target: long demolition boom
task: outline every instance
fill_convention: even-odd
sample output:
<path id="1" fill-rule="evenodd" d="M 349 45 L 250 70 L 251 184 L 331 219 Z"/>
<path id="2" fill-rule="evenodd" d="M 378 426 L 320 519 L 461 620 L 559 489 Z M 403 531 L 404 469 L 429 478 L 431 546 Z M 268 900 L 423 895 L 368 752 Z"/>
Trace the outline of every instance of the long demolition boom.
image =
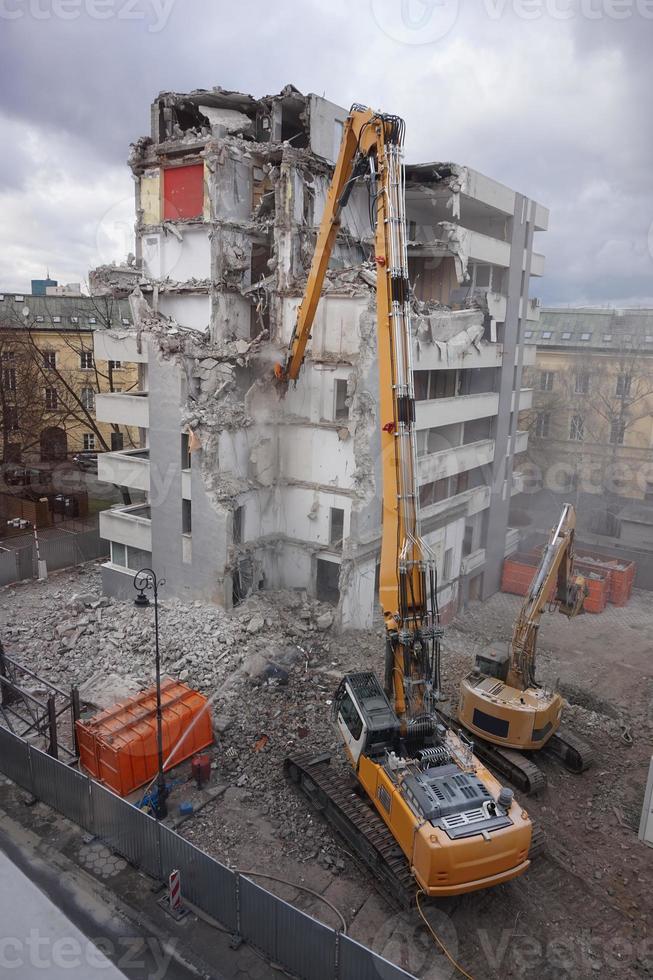
<path id="1" fill-rule="evenodd" d="M 581 612 L 587 591 L 584 578 L 580 576 L 573 576 L 574 542 L 576 517 L 574 507 L 570 504 L 565 504 L 560 518 L 542 555 L 541 561 L 514 627 L 510 649 L 510 662 L 508 683 L 518 688 L 525 689 L 535 684 L 535 662 L 537 635 L 541 616 L 550 598 L 554 582 L 556 582 L 555 601 L 560 612 L 571 618 Z"/>
<path id="2" fill-rule="evenodd" d="M 284 364 L 274 369 L 281 384 L 297 381 L 340 223 L 340 216 L 357 178 L 366 176 L 375 221 L 374 236 L 375 256 L 380 429 L 383 488 L 382 538 L 379 595 L 386 627 L 386 690 L 394 699 L 396 712 L 406 725 L 416 726 L 422 714 L 431 712 L 439 687 L 441 629 L 437 604 L 437 576 L 434 555 L 420 536 L 411 333 L 410 289 L 406 243 L 405 176 L 403 161 L 404 123 L 399 117 L 380 113 L 354 104 L 345 122 L 341 146 L 328 194 L 305 291 Z"/>

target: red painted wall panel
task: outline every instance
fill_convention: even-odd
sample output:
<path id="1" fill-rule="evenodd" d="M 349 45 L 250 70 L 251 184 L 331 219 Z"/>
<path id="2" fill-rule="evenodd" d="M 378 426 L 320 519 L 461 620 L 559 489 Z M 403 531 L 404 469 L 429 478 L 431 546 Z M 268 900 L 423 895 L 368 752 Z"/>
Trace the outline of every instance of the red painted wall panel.
<path id="1" fill-rule="evenodd" d="M 163 212 L 164 220 L 175 220 L 201 217 L 203 212 L 204 194 L 204 177 L 202 163 L 165 169 L 163 175 L 164 179 L 163 186 L 164 193 Z"/>

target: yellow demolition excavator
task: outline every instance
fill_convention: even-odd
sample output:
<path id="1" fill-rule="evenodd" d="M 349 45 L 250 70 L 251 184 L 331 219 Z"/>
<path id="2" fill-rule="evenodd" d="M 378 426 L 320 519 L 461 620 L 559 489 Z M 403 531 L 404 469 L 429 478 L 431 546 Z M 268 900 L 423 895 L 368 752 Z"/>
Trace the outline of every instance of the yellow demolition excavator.
<path id="1" fill-rule="evenodd" d="M 329 764 L 329 756 L 296 755 L 285 760 L 287 773 L 340 833 L 351 850 L 386 884 L 386 894 L 409 906 L 419 888 L 430 897 L 456 895 L 506 882 L 528 869 L 533 827 L 527 813 L 473 753 L 471 743 L 444 724 L 436 712 L 439 692 L 441 629 L 437 604 L 436 561 L 420 535 L 416 465 L 409 284 L 407 260 L 403 153 L 404 123 L 400 118 L 354 104 L 345 123 L 341 147 L 326 202 L 307 284 L 285 361 L 274 369 L 281 388 L 298 378 L 343 209 L 356 179 L 366 178 L 372 204 L 376 274 L 379 405 L 383 490 L 383 517 L 379 596 L 387 629 L 385 686 L 371 670 L 345 674 L 333 699 L 333 720 L 358 781 Z"/>
<path id="2" fill-rule="evenodd" d="M 524 791 L 537 792 L 546 785 L 544 773 L 534 762 L 531 753 L 543 751 L 563 762 L 572 772 L 581 772 L 591 764 L 591 749 L 571 733 L 560 731 L 563 698 L 558 692 L 539 685 L 535 677 L 537 637 L 542 613 L 548 606 L 571 618 L 582 612 L 587 590 L 585 578 L 573 572 L 575 522 L 575 512 L 572 504 L 565 504 L 559 522 L 553 530 L 520 611 L 509 643 L 492 645 L 477 656 L 474 670 L 462 680 L 457 718 L 474 737 L 475 751 L 494 768 L 507 777 Z"/>

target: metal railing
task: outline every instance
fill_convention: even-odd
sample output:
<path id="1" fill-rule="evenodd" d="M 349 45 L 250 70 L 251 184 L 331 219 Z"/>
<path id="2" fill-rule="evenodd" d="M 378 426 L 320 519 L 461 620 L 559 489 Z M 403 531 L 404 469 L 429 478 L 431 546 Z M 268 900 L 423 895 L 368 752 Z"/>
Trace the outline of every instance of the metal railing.
<path id="1" fill-rule="evenodd" d="M 296 976 L 305 980 L 415 980 L 411 975 L 348 936 L 325 925 L 256 884 L 251 879 L 228 868 L 153 818 L 83 774 L 58 761 L 0 726 L 0 770 L 15 783 L 80 826 L 130 863 L 160 881 L 166 881 L 172 869 L 180 870 L 184 898 L 224 927 Z"/>

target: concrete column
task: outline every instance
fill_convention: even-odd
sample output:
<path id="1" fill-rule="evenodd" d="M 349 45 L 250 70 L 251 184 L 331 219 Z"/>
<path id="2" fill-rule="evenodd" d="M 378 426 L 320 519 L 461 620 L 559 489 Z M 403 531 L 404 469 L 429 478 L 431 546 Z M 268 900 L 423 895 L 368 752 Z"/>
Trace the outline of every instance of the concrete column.
<path id="1" fill-rule="evenodd" d="M 533 221 L 529 220 L 534 205 L 522 195 L 515 194 L 515 210 L 512 223 L 511 252 L 508 279 L 506 316 L 504 324 L 503 355 L 499 387 L 499 408 L 496 420 L 495 447 L 486 542 L 486 561 L 483 579 L 482 598 L 487 598 L 499 589 L 508 523 L 512 474 L 512 454 L 518 414 L 518 395 L 521 378 L 522 353 L 515 373 L 516 354 L 521 338 L 521 325 L 520 310 L 522 294 L 527 297 L 533 238 Z M 528 249 L 523 292 L 522 287 L 522 266 L 526 247 Z M 514 416 L 511 422 L 511 406 L 514 387 L 516 387 Z"/>

